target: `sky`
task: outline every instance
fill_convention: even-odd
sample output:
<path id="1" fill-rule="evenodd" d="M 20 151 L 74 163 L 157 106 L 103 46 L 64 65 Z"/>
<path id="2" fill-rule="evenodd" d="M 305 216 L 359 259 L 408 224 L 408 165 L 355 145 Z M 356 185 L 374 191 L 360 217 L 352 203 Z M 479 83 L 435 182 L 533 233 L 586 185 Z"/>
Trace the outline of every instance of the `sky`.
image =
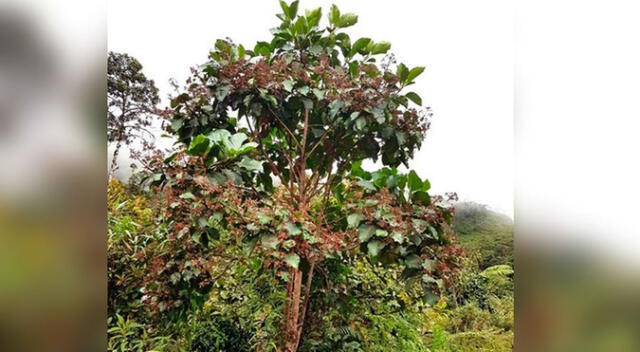
<path id="1" fill-rule="evenodd" d="M 410 67 L 425 65 L 426 69 L 411 89 L 422 96 L 424 104 L 430 106 L 434 113 L 430 130 L 421 149 L 410 165 L 421 177 L 430 179 L 433 193 L 456 192 L 461 200 L 478 202 L 513 217 L 514 151 L 513 130 L 514 94 L 514 8 L 509 0 L 388 1 L 356 0 L 337 0 L 331 1 L 301 0 L 300 9 L 323 7 L 325 14 L 333 2 L 344 12 L 355 12 L 359 17 L 358 24 L 347 29 L 351 37 L 369 37 L 377 41 L 384 40 L 392 43 L 391 50 L 399 61 Z M 276 0 L 213 1 L 197 0 L 166 1 L 148 0 L 109 0 L 108 5 L 108 50 L 129 53 L 143 63 L 145 75 L 155 80 L 163 99 L 171 93 L 169 79 L 174 78 L 181 84 L 188 77 L 189 68 L 204 62 L 216 39 L 229 37 L 236 43 L 251 47 L 259 40 L 270 38 L 269 30 L 280 22 L 274 15 L 282 11 Z"/>

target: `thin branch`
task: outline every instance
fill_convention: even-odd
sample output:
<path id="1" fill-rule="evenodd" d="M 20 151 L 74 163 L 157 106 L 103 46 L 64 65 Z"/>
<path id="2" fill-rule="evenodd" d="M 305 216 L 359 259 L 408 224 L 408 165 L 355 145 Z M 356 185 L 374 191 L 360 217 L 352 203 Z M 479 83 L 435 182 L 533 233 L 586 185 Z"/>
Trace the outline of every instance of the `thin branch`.
<path id="1" fill-rule="evenodd" d="M 271 169 L 280 179 L 282 184 L 286 184 L 284 178 L 277 167 L 273 161 L 268 155 L 265 150 L 263 144 L 261 140 L 257 135 L 252 126 L 248 115 L 245 115 L 250 132 L 255 140 L 258 142 L 259 149 L 269 164 Z M 294 193 L 291 188 L 287 187 L 288 190 L 291 197 L 294 198 Z"/>
<path id="2" fill-rule="evenodd" d="M 298 147 L 300 146 L 300 143 L 295 136 L 295 135 L 288 127 L 278 116 L 275 112 L 271 107 L 272 106 L 267 105 L 267 107 L 271 113 L 274 118 L 280 123 L 289 134 Z"/>

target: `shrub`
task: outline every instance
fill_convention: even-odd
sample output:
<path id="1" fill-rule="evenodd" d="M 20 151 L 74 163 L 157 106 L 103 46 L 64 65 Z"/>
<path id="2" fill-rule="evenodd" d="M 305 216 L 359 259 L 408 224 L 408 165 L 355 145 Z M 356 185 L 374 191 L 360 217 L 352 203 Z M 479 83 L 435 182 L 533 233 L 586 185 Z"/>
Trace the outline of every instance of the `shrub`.
<path id="1" fill-rule="evenodd" d="M 226 319 L 220 316 L 216 316 L 211 319 L 202 319 L 197 321 L 192 328 L 190 350 L 192 352 L 225 352 L 229 351 L 240 352 L 247 352 L 251 351 L 251 341 L 254 335 L 252 331 L 245 329 L 238 320 Z"/>

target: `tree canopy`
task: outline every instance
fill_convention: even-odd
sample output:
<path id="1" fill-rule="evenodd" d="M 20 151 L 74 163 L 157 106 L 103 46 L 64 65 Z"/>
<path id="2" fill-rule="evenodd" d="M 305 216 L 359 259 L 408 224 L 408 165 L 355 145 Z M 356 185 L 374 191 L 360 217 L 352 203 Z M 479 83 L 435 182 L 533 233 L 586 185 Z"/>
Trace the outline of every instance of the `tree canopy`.
<path id="1" fill-rule="evenodd" d="M 109 52 L 107 63 L 107 102 L 108 106 L 107 117 L 107 141 L 116 143 L 111 169 L 115 169 L 119 150 L 122 144 L 129 145 L 136 139 L 144 139 L 153 137 L 153 133 L 148 130 L 156 113 L 156 105 L 160 102 L 158 90 L 155 86 L 154 81 L 147 78 L 142 71 L 143 66 L 137 59 L 125 53 Z"/>

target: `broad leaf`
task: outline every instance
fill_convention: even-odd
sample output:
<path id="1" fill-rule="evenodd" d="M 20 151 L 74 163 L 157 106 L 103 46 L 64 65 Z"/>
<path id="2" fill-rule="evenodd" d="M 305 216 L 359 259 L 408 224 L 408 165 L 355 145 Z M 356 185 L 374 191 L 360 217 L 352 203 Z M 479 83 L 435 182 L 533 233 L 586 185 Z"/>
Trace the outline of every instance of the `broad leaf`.
<path id="1" fill-rule="evenodd" d="M 378 255 L 383 248 L 387 245 L 383 242 L 378 240 L 374 240 L 367 243 L 367 247 L 369 255 L 374 256 L 374 257 Z"/>
<path id="2" fill-rule="evenodd" d="M 279 244 L 278 237 L 274 235 L 269 234 L 267 235 L 262 235 L 260 238 L 261 244 L 265 247 L 271 249 L 277 249 L 277 248 Z"/>
<path id="3" fill-rule="evenodd" d="M 365 50 L 370 43 L 371 43 L 371 39 L 369 38 L 359 38 L 353 45 L 351 49 L 351 56 L 355 55 L 355 53 L 358 53 L 365 54 L 368 52 Z"/>
<path id="4" fill-rule="evenodd" d="M 422 105 L 422 100 L 420 96 L 416 93 L 414 92 L 410 92 L 405 95 L 405 96 L 411 100 L 416 104 L 418 105 Z"/>
<path id="5" fill-rule="evenodd" d="M 360 226 L 358 230 L 358 238 L 361 242 L 365 242 L 369 240 L 375 233 L 377 228 L 373 225 L 367 224 L 360 225 Z"/>
<path id="6" fill-rule="evenodd" d="M 420 190 L 422 187 L 422 182 L 420 178 L 415 171 L 412 170 L 408 175 L 408 184 L 409 188 L 412 192 Z"/>
<path id="7" fill-rule="evenodd" d="M 364 218 L 361 214 L 356 213 L 352 213 L 354 214 L 350 214 L 347 218 L 348 226 L 350 228 L 356 228 Z"/>
<path id="8" fill-rule="evenodd" d="M 285 224 L 285 228 L 289 234 L 293 236 L 298 235 L 302 233 L 302 231 L 299 227 L 299 226 L 295 224 L 290 222 L 286 222 Z"/>
<path id="9" fill-rule="evenodd" d="M 345 28 L 353 25 L 357 23 L 358 17 L 358 16 L 352 13 L 347 13 L 345 14 L 340 16 L 340 17 L 337 22 L 337 27 L 341 28 Z"/>
<path id="10" fill-rule="evenodd" d="M 191 141 L 191 142 L 186 152 L 192 155 L 197 155 L 208 152 L 210 148 L 210 141 L 208 137 L 207 139 L 207 136 L 201 134 L 197 136 Z"/>
<path id="11" fill-rule="evenodd" d="M 420 67 L 416 67 L 410 70 L 405 81 L 406 83 L 410 83 L 414 81 L 413 80 L 421 74 L 422 74 L 425 69 L 425 67 L 418 66 Z"/>
<path id="12" fill-rule="evenodd" d="M 322 13 L 322 9 L 320 8 L 316 8 L 318 9 L 311 10 L 307 10 L 305 14 L 306 16 L 309 27 L 313 27 L 318 26 L 319 23 L 321 18 Z"/>
<path id="13" fill-rule="evenodd" d="M 409 73 L 408 69 L 405 64 L 400 63 L 397 67 L 396 73 L 399 77 L 401 83 L 405 83 Z"/>
<path id="14" fill-rule="evenodd" d="M 248 170 L 253 172 L 257 171 L 259 172 L 263 172 L 263 162 L 252 159 L 245 156 L 242 159 L 238 165 Z"/>
<path id="15" fill-rule="evenodd" d="M 405 265 L 410 268 L 417 269 L 421 269 L 422 267 L 422 259 L 418 256 L 414 254 L 412 254 L 405 259 Z"/>
<path id="16" fill-rule="evenodd" d="M 378 42 L 372 45 L 371 48 L 371 54 L 382 54 L 387 52 L 391 47 L 391 43 L 384 41 L 380 42 Z"/>
<path id="17" fill-rule="evenodd" d="M 300 257 L 298 256 L 299 255 L 294 253 L 289 255 L 285 258 L 286 263 L 293 267 L 294 268 L 298 269 L 300 261 Z"/>
<path id="18" fill-rule="evenodd" d="M 338 22 L 340 18 L 340 11 L 336 5 L 334 4 L 333 4 L 330 9 L 329 18 L 330 23 L 336 25 L 337 25 Z"/>

